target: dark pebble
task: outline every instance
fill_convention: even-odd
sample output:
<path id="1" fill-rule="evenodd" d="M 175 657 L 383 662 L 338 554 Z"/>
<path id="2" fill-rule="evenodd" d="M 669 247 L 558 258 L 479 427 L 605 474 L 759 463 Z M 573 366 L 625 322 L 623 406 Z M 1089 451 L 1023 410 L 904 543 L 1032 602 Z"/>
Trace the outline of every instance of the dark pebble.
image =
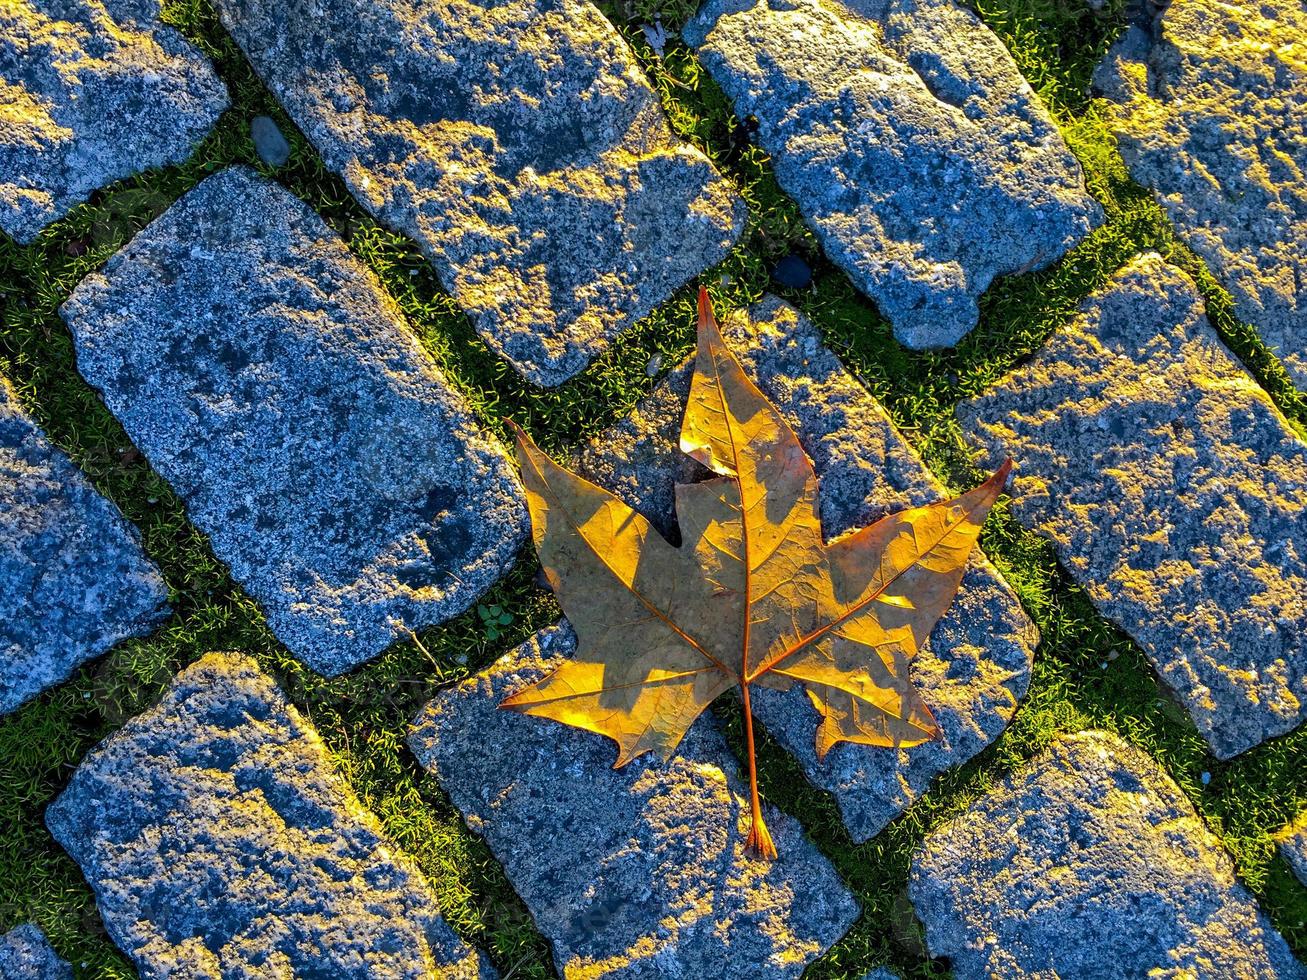
<path id="1" fill-rule="evenodd" d="M 269 166 L 280 167 L 286 163 L 290 155 L 290 146 L 273 119 L 267 116 L 260 115 L 253 118 L 250 125 L 251 136 L 257 153 L 261 160 Z"/>
<path id="2" fill-rule="evenodd" d="M 772 277 L 780 286 L 790 289 L 803 289 L 810 285 L 812 280 L 812 270 L 806 261 L 798 255 L 791 253 L 780 260 L 772 270 Z"/>

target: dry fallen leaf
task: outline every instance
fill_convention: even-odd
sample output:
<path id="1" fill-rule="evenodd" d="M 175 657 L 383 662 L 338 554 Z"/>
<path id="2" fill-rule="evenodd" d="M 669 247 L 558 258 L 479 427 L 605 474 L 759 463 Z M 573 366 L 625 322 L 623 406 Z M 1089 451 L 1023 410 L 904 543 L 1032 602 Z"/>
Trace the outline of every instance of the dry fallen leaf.
<path id="1" fill-rule="evenodd" d="M 698 356 L 681 433 L 680 448 L 718 476 L 676 488 L 676 509 L 684 544 L 673 548 L 642 516 L 611 494 L 555 464 L 518 428 L 516 442 L 542 567 L 579 639 L 576 655 L 540 681 L 506 698 L 500 706 L 606 735 L 618 743 L 617 768 L 649 750 L 668 758 L 696 718 L 723 692 L 739 687 L 744 709 L 753 817 L 748 849 L 768 859 L 776 856 L 759 804 L 750 699 L 751 684 L 784 689 L 800 681 L 823 719 L 816 736 L 819 757 L 840 741 L 905 748 L 938 737 L 936 721 L 908 678 L 908 665 L 955 594 L 983 520 L 1005 484 L 1010 461 L 978 488 L 956 499 L 900 512 L 826 544 L 818 516 L 818 482 L 810 460 L 787 423 L 747 377 L 719 334 L 706 293 L 700 290 Z"/>

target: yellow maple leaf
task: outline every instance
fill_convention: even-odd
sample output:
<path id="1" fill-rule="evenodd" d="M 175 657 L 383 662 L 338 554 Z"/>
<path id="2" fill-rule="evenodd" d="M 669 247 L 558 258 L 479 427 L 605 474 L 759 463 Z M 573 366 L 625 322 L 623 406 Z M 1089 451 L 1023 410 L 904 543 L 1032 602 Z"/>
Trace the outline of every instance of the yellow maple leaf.
<path id="1" fill-rule="evenodd" d="M 674 548 L 642 516 L 613 495 L 552 462 L 519 428 L 515 431 L 536 546 L 544 571 L 579 639 L 576 654 L 543 679 L 506 698 L 500 706 L 609 736 L 618 744 L 617 768 L 650 750 L 668 759 L 694 720 L 722 693 L 738 687 L 743 701 L 749 767 L 752 825 L 747 847 L 760 857 L 776 857 L 759 802 L 750 697 L 752 684 L 784 689 L 801 682 L 823 718 L 816 737 L 819 758 L 840 741 L 905 748 L 939 737 L 938 725 L 908 677 L 908 666 L 955 594 L 984 519 L 1005 484 L 1010 461 L 979 487 L 955 499 L 900 512 L 826 543 L 818 515 L 818 482 L 813 466 L 789 425 L 745 374 L 718 331 L 705 290 L 700 290 L 698 354 L 680 438 L 681 449 L 717 475 L 702 482 L 676 486 L 676 509 L 684 544 Z"/>

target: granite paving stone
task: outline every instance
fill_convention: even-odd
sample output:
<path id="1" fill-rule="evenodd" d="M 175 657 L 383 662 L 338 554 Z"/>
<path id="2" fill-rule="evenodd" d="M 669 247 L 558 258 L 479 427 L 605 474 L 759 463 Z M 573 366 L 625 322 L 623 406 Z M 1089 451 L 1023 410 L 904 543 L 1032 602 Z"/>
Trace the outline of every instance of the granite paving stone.
<path id="1" fill-rule="evenodd" d="M 794 200 L 830 256 L 880 308 L 900 342 L 915 348 L 951 346 L 978 322 L 977 300 L 996 276 L 1048 266 L 1103 219 L 1100 206 L 1087 195 L 1080 167 L 1000 40 L 970 10 L 947 0 L 709 0 L 684 30 L 685 39 L 734 104 L 737 116 L 757 118 L 756 140 L 769 155 L 779 184 Z"/>
<path id="2" fill-rule="evenodd" d="M 625 40 L 587 0 L 450 0 L 422 5 L 411 0 L 216 0 L 221 20 L 299 127 L 369 212 L 415 240 L 486 342 L 536 385 L 556 385 L 576 374 L 613 339 L 690 279 L 724 257 L 743 227 L 744 205 L 703 154 L 677 140 Z"/>
<path id="3" fill-rule="evenodd" d="M 74 974 L 69 964 L 56 954 L 39 928 L 33 924 L 29 923 L 17 927 L 0 937 L 0 980 L 72 980 Z"/>
<path id="4" fill-rule="evenodd" d="M 1146 6 L 1151 15 L 1127 29 L 1095 72 L 1095 85 L 1109 99 L 1109 122 L 1134 179 L 1151 188 L 1184 239 L 1234 297 L 1236 315 L 1255 326 L 1265 343 L 1276 351 L 1298 387 L 1307 390 L 1307 146 L 1307 9 L 1300 0 L 1178 0 Z"/>
<path id="5" fill-rule="evenodd" d="M 474 832 L 484 837 L 550 943 L 559 973 L 567 978 L 646 978 L 690 980 L 706 977 L 798 978 L 807 964 L 840 938 L 858 915 L 858 907 L 831 866 L 809 842 L 794 819 L 768 808 L 766 818 L 781 857 L 771 863 L 744 854 L 749 821 L 747 787 L 711 715 L 695 723 L 669 763 L 648 754 L 617 770 L 614 743 L 592 733 L 497 708 L 501 699 L 542 677 L 556 661 L 575 652 L 575 635 L 566 622 L 533 638 L 478 675 L 438 695 L 416 719 L 409 743 L 423 765 L 432 771 Z"/>
<path id="6" fill-rule="evenodd" d="M 86 200 L 93 191 L 146 169 L 177 163 L 187 158 L 228 106 L 227 91 L 207 60 L 175 30 L 162 24 L 158 0 L 11 0 L 0 7 L 0 229 L 21 243 L 31 242 L 43 228 Z"/>
<path id="7" fill-rule="evenodd" d="M 378 822 L 336 773 L 319 735 L 252 660 L 240 654 L 211 653 L 179 674 L 159 704 L 134 719 L 94 750 L 75 770 L 67 788 L 46 811 L 46 825 L 81 868 L 96 895 L 99 911 L 111 938 L 130 957 L 144 979 L 184 977 L 259 980 L 270 977 L 347 977 L 473 980 L 495 976 L 476 951 L 458 939 L 439 914 L 434 894 L 414 862 L 389 841 Z"/>
<path id="8" fill-rule="evenodd" d="M 914 857 L 908 894 L 925 928 L 930 955 L 948 958 L 956 978 L 1043 977 L 1071 980 L 1125 977 L 1218 977 L 1242 980 L 1299 980 L 1307 974 L 1236 876 L 1232 860 L 1178 787 L 1151 758 L 1107 732 L 1088 731 L 1057 738 L 1049 749 L 979 800 L 959 817 L 931 832 Z"/>
<path id="9" fill-rule="evenodd" d="M 272 629 L 292 652 L 321 673 L 336 674 L 363 662 L 410 630 L 440 622 L 464 610 L 511 565 L 526 534 L 527 520 L 516 476 L 499 443 L 488 436 L 409 331 L 381 285 L 316 214 L 288 192 L 242 167 L 209 177 L 142 232 L 101 271 L 84 280 L 61 309 L 76 341 L 79 371 L 98 388 L 135 443 L 183 498 L 192 521 L 209 536 L 214 552 L 263 608 Z"/>
<path id="10" fill-rule="evenodd" d="M 1299 818 L 1288 826 L 1276 837 L 1280 853 L 1289 865 L 1300 882 L 1307 887 L 1307 810 Z"/>
<path id="11" fill-rule="evenodd" d="M 752 695 L 755 714 L 803 766 L 811 781 L 834 794 L 849 832 L 858 841 L 869 839 L 926 792 L 935 776 L 967 761 L 991 743 L 1005 728 L 1027 688 L 1037 633 L 1008 585 L 982 554 L 974 554 L 954 603 L 911 668 L 911 675 L 944 731 L 940 741 L 897 751 L 842 742 L 819 762 L 814 742 L 820 719 L 801 688 L 784 693 L 757 687 Z M 948 497 L 894 425 L 882 407 L 823 344 L 814 325 L 782 300 L 769 296 L 747 312 L 724 318 L 723 330 L 751 377 L 793 426 L 819 475 L 823 529 L 828 539 L 873 522 L 890 512 Z M 691 365 L 687 360 L 627 418 L 594 439 L 581 454 L 579 470 L 641 512 L 663 532 L 675 539 L 673 484 L 704 478 L 708 473 L 678 450 L 679 430 L 689 389 Z"/>
<path id="12" fill-rule="evenodd" d="M 167 588 L 156 566 L 142 553 L 139 532 L 96 490 L 63 452 L 52 445 L 25 411 L 8 383 L 0 378 L 0 714 L 10 712 L 46 688 L 64 681 L 79 665 L 103 653 L 123 639 L 144 635 L 166 615 Z"/>
<path id="13" fill-rule="evenodd" d="M 1217 757 L 1228 758 L 1301 724 L 1307 708 L 1307 446 L 1215 335 L 1192 279 L 1151 253 L 1133 260 L 1027 363 L 958 411 L 964 428 L 974 433 L 991 461 L 1010 455 L 1016 460 L 1012 507 L 1017 519 L 1051 538 L 1062 562 L 1100 610 L 1140 644 L 1165 684 L 1180 699 Z"/>

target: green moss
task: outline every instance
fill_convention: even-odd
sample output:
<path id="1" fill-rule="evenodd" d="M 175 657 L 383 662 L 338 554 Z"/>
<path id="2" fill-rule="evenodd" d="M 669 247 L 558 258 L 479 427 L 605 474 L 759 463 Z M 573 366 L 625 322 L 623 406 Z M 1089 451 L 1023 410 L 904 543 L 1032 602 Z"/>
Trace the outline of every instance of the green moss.
<path id="1" fill-rule="evenodd" d="M 433 691 L 482 667 L 558 615 L 554 601 L 535 586 L 531 554 L 485 599 L 513 617 L 493 641 L 476 610 L 388 651 L 349 676 L 326 681 L 301 666 L 272 638 L 258 609 L 232 581 L 174 497 L 76 371 L 71 340 L 56 310 L 72 288 L 162 210 L 206 176 L 234 162 L 256 166 L 313 205 L 380 277 L 427 348 L 493 428 L 513 417 L 556 453 L 625 414 L 654 384 L 645 369 L 655 354 L 669 368 L 692 348 L 693 289 L 688 287 L 631 331 L 581 376 L 556 391 L 534 390 L 487 350 L 412 243 L 378 225 L 357 205 L 276 105 L 201 0 L 166 0 L 165 16 L 212 56 L 231 92 L 234 107 L 187 163 L 108 187 L 24 249 L 0 237 L 0 368 L 51 435 L 142 530 L 146 550 L 166 573 L 174 616 L 150 638 L 125 644 L 0 723 L 0 930 L 35 919 L 84 977 L 130 977 L 132 970 L 106 937 L 81 874 L 43 828 L 42 812 L 87 750 L 156 698 L 174 672 L 211 649 L 237 649 L 255 656 L 321 731 L 342 773 L 432 879 L 453 927 L 517 977 L 550 977 L 549 951 L 498 865 L 403 746 L 407 723 Z M 1107 223 L 1049 270 L 999 281 L 983 299 L 981 325 L 953 351 L 912 353 L 895 343 L 885 320 L 822 255 L 793 203 L 781 193 L 763 152 L 732 139 L 737 125 L 726 98 L 674 38 L 659 60 L 638 28 L 658 14 L 671 34 L 694 10 L 691 0 L 601 3 L 631 42 L 681 137 L 700 147 L 735 181 L 751 210 L 739 248 L 704 278 L 724 308 L 743 306 L 773 287 L 767 271 L 780 256 L 798 251 L 815 267 L 814 285 L 804 292 L 779 291 L 812 318 L 947 484 L 960 488 L 976 478 L 951 413 L 957 402 L 984 389 L 1043 343 L 1089 294 L 1139 250 L 1155 249 L 1197 278 L 1216 328 L 1296 425 L 1307 429 L 1307 404 L 1198 260 L 1182 245 L 1149 194 L 1131 182 L 1088 90 L 1091 70 L 1122 24 L 1119 0 L 1100 13 L 1060 0 L 981 0 L 975 5 L 1051 108 L 1107 214 Z M 1211 759 L 1184 713 L 1160 692 L 1141 651 L 1101 618 L 1058 565 L 1048 544 L 1025 532 L 1000 508 L 988 524 L 984 544 L 1043 633 L 1029 693 L 1006 733 L 975 761 L 941 778 L 934 791 L 866 845 L 852 844 L 829 797 L 807 786 L 791 760 L 764 738 L 764 790 L 769 799 L 801 818 L 820 848 L 834 860 L 867 911 L 851 933 L 810 970 L 816 978 L 854 978 L 881 962 L 920 978 L 947 973 L 929 960 L 905 896 L 910 856 L 922 837 L 1062 733 L 1097 725 L 1117 732 L 1163 762 L 1234 855 L 1241 875 L 1300 957 L 1307 957 L 1307 894 L 1275 855 L 1269 835 L 1307 806 L 1307 731 L 1283 737 L 1223 764 Z M 247 129 L 258 113 L 274 116 L 293 146 L 289 163 L 274 172 L 258 163 Z M 723 712 L 738 739 L 738 712 L 726 704 Z"/>

